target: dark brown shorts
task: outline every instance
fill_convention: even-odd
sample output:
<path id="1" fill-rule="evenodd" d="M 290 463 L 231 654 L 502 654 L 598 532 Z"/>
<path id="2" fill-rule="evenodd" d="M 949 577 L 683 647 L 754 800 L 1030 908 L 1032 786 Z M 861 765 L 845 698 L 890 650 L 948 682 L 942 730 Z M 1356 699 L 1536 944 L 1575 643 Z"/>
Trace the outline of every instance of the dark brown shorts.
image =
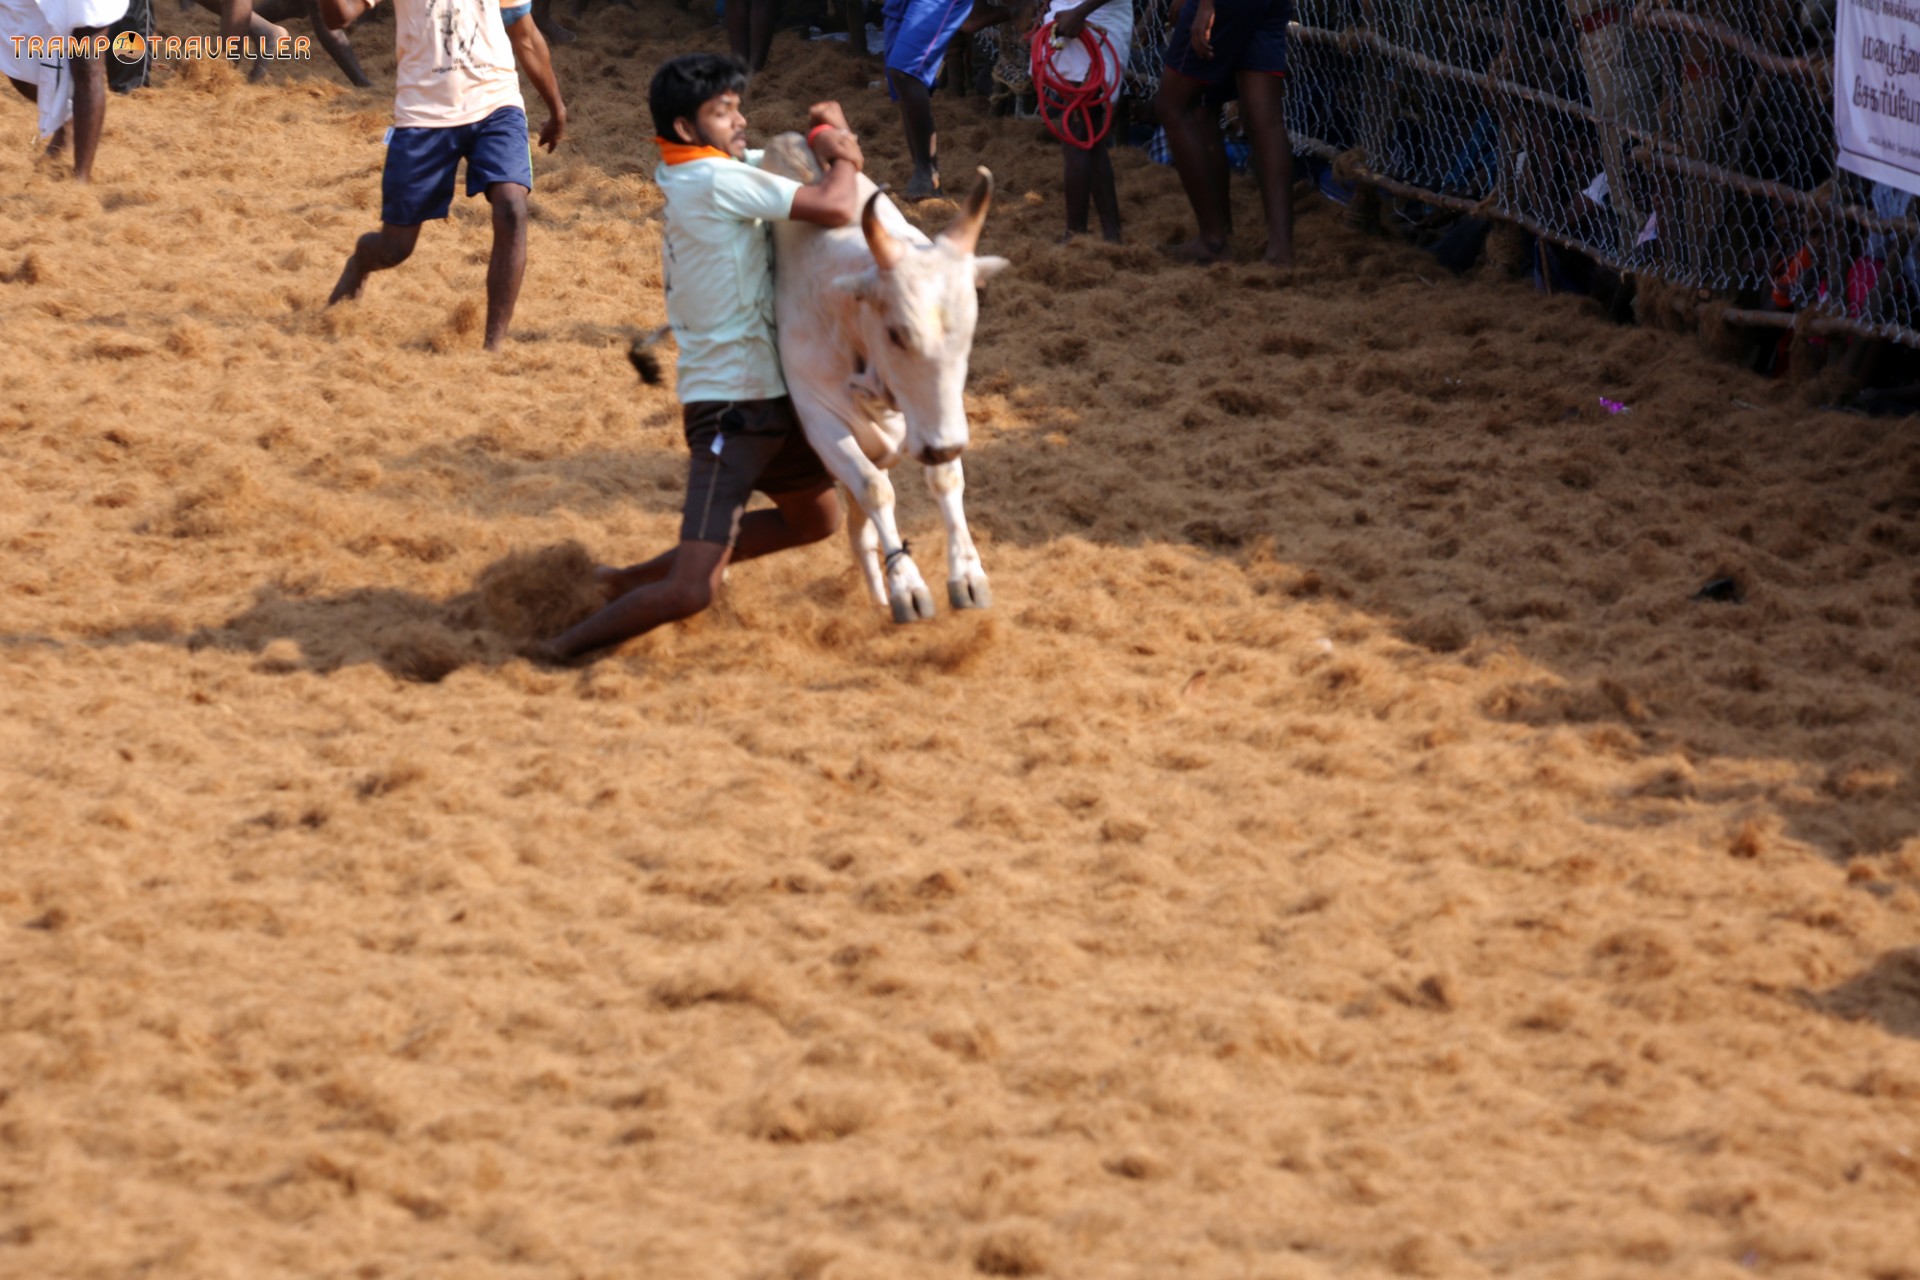
<path id="1" fill-rule="evenodd" d="M 691 458 L 680 539 L 734 545 L 740 521 L 753 490 L 773 495 L 803 491 L 830 484 L 831 477 L 809 444 L 787 396 L 776 399 L 726 402 L 694 402 L 683 405 L 683 426 Z"/>

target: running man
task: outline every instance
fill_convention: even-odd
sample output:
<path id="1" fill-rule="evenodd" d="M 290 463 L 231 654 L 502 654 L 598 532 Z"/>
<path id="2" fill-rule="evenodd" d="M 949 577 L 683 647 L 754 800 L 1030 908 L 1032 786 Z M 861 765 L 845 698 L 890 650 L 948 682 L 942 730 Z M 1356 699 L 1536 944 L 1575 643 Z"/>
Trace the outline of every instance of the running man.
<path id="1" fill-rule="evenodd" d="M 566 113 L 547 47 L 526 4 L 504 10 L 493 0 L 397 0 L 395 125 L 390 134 L 382 184 L 382 227 L 359 238 L 327 305 L 357 297 L 369 273 L 398 266 L 412 254 L 422 223 L 449 215 L 459 163 L 465 159 L 467 196 L 485 193 L 492 208 L 493 244 L 487 279 L 486 350 L 497 351 L 506 339 L 526 266 L 527 199 L 533 184 L 527 122 L 516 69 L 516 56 L 550 112 L 539 141 L 550 153 L 564 136 Z M 340 31 L 370 9 L 378 0 L 318 0 L 327 26 Z"/>

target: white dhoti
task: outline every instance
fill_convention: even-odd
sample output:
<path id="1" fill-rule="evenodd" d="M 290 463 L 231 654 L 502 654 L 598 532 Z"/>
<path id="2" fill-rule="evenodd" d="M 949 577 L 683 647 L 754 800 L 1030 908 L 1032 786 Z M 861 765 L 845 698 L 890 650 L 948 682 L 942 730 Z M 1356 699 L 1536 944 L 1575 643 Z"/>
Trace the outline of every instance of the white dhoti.
<path id="1" fill-rule="evenodd" d="M 27 38 L 65 36 L 80 28 L 105 28 L 125 17 L 130 0 L 0 0 L 0 73 L 35 87 L 39 135 L 48 138 L 72 117 L 72 71 L 65 56 L 29 55 L 25 42 Z M 21 37 L 17 53 L 14 37 Z"/>

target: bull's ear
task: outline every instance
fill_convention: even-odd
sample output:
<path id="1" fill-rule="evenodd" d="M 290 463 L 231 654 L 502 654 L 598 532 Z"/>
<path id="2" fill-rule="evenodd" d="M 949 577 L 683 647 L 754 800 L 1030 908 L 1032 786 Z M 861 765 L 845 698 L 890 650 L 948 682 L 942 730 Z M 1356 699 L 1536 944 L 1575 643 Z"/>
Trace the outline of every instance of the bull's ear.
<path id="1" fill-rule="evenodd" d="M 873 268 L 857 273 L 835 277 L 832 282 L 832 287 L 864 301 L 872 297 L 877 283 L 877 272 Z"/>
<path id="2" fill-rule="evenodd" d="M 974 282 L 977 288 L 1010 265 L 1009 260 L 1003 257 L 991 256 L 974 258 Z"/>

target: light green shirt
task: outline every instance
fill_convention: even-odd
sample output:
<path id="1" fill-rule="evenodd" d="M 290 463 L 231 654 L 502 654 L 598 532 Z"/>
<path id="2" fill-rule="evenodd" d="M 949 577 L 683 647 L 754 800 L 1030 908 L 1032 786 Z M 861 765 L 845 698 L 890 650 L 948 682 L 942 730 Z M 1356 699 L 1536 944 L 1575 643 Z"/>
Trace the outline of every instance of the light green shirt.
<path id="1" fill-rule="evenodd" d="M 763 152 L 748 152 L 744 162 L 712 157 L 659 167 L 655 178 L 667 201 L 663 247 L 667 313 L 678 344 L 677 393 L 681 402 L 771 399 L 787 394 L 776 347 L 770 221 L 788 219 L 799 183 L 758 168 Z"/>

